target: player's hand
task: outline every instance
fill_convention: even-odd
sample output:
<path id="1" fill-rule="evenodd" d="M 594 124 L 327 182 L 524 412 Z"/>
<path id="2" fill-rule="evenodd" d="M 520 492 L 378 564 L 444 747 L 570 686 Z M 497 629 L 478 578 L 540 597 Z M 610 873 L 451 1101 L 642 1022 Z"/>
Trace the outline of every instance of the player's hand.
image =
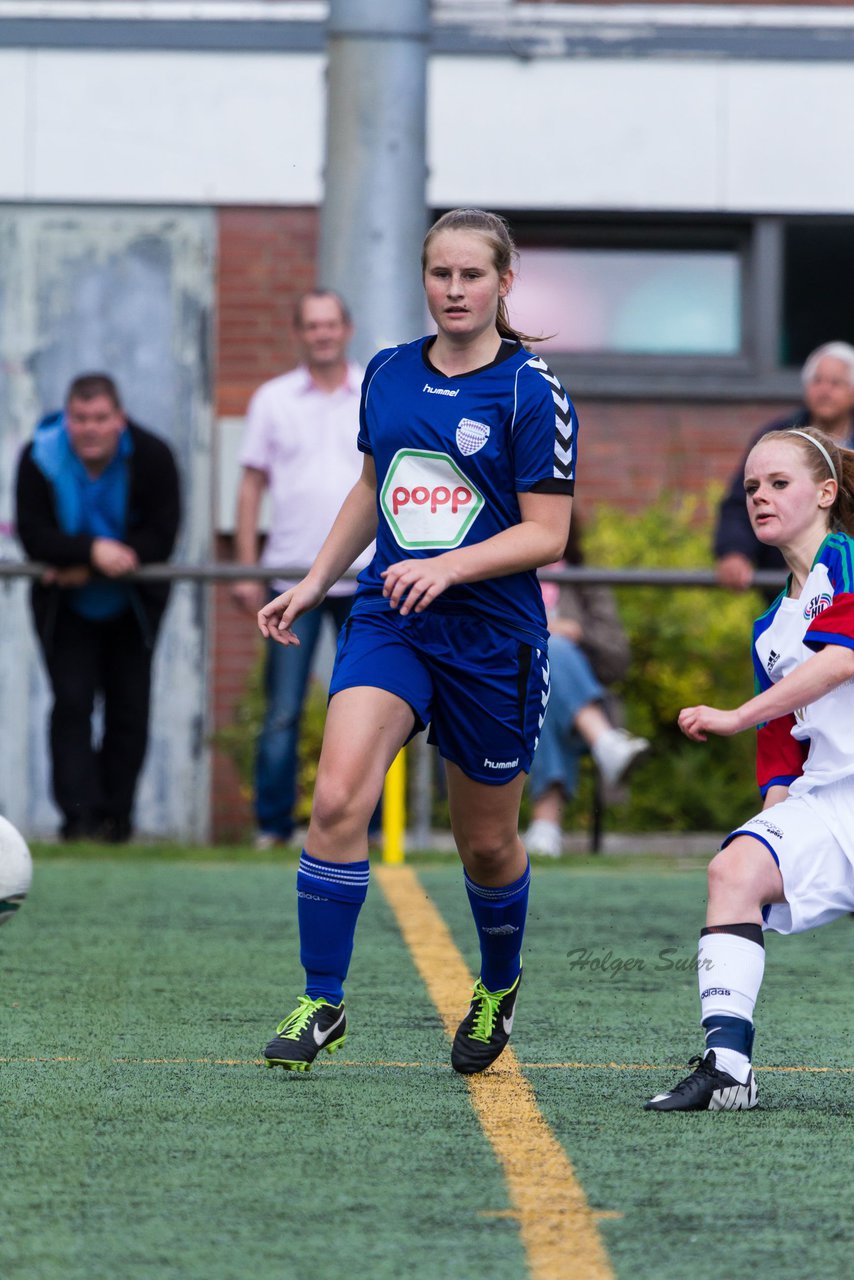
<path id="1" fill-rule="evenodd" d="M 708 733 L 718 736 L 731 736 L 741 731 L 742 727 L 737 711 L 726 711 L 701 705 L 683 709 L 678 716 L 679 727 L 684 734 L 693 741 L 706 741 Z"/>
<path id="2" fill-rule="evenodd" d="M 92 566 L 107 577 L 119 577 L 136 569 L 140 563 L 136 553 L 131 547 L 117 540 L 99 537 L 93 540 L 90 555 Z"/>
<path id="3" fill-rule="evenodd" d="M 389 566 L 381 575 L 384 580 L 383 594 L 389 601 L 390 607 L 398 610 L 401 616 L 414 612 L 419 613 L 425 610 L 431 602 L 454 582 L 455 578 L 447 554 L 429 558 L 404 560 Z"/>
<path id="4" fill-rule="evenodd" d="M 230 588 L 231 601 L 242 611 L 254 617 L 263 606 L 266 593 L 263 583 L 256 580 L 235 581 Z"/>
<path id="5" fill-rule="evenodd" d="M 87 565 L 76 565 L 61 568 L 53 567 L 48 567 L 43 573 L 40 580 L 43 585 L 53 585 L 62 588 L 76 588 L 84 585 L 91 580 L 91 571 Z"/>
<path id="6" fill-rule="evenodd" d="M 548 628 L 551 635 L 566 638 L 576 644 L 580 643 L 584 633 L 581 623 L 575 619 L 563 618 L 550 618 L 548 622 Z"/>
<path id="7" fill-rule="evenodd" d="M 321 603 L 325 594 L 306 579 L 278 596 L 262 608 L 257 615 L 259 629 L 265 638 L 271 638 L 284 645 L 299 645 L 299 639 L 292 630 L 293 623 L 301 616 Z"/>
<path id="8" fill-rule="evenodd" d="M 718 559 L 715 566 L 717 581 L 723 586 L 731 590 L 740 591 L 747 590 L 752 585 L 754 574 L 754 566 L 748 558 L 740 553 L 730 553 Z"/>

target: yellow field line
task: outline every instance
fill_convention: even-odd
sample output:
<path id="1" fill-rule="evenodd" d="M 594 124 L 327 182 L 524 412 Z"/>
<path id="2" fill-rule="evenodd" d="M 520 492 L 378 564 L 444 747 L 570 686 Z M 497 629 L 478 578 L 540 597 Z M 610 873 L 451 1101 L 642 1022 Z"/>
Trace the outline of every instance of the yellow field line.
<path id="1" fill-rule="evenodd" d="M 516 1062 L 522 1070 L 603 1070 L 626 1071 L 677 1071 L 685 1064 L 593 1063 L 569 1061 L 565 1062 Z M 114 1065 L 188 1065 L 267 1066 L 264 1058 L 213 1058 L 209 1057 L 147 1058 L 120 1057 L 107 1060 Z M 355 1069 L 378 1068 L 450 1069 L 450 1062 L 435 1062 L 376 1060 L 359 1061 L 336 1058 L 335 1066 Z M 854 1074 L 854 1067 L 799 1065 L 759 1066 L 753 1065 L 753 1072 L 825 1074 Z M 0 1056 L 0 1065 L 29 1064 L 51 1064 L 72 1063 L 93 1065 L 98 1059 L 82 1056 Z"/>
<path id="2" fill-rule="evenodd" d="M 532 1280 L 550 1280 L 566 1273 L 570 1258 L 576 1280 L 611 1280 L 613 1273 L 592 1212 L 569 1159 L 539 1110 L 534 1093 L 510 1047 L 506 1048 L 495 1066 L 483 1074 L 466 1077 L 476 1115 L 504 1170 L 512 1205 L 518 1216 L 520 1233 L 527 1257 Z M 375 872 L 417 968 L 449 1034 L 452 1039 L 474 981 L 445 924 L 409 866 L 381 866 Z"/>

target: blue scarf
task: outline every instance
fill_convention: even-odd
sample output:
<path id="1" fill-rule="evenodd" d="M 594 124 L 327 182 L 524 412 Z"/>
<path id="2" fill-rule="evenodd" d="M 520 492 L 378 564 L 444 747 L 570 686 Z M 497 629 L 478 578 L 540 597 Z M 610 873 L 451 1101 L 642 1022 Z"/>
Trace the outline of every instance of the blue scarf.
<path id="1" fill-rule="evenodd" d="M 64 416 L 54 416 L 40 424 L 33 441 L 32 459 L 53 488 L 59 527 L 67 534 L 125 540 L 127 532 L 127 512 L 130 482 L 129 461 L 134 449 L 128 429 L 122 432 L 115 455 L 101 474 L 93 478 L 73 450 L 66 428 Z M 88 618 L 98 620 L 117 616 L 127 608 L 130 601 L 130 587 L 125 583 L 99 579 L 68 592 L 68 602 L 75 611 Z"/>

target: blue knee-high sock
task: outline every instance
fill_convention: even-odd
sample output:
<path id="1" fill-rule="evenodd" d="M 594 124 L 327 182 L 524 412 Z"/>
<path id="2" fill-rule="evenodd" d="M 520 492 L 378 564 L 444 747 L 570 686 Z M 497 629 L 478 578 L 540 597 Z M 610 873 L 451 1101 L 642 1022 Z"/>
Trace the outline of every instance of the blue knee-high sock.
<path id="1" fill-rule="evenodd" d="M 481 956 L 481 981 L 488 991 L 495 992 L 509 989 L 518 977 L 521 967 L 521 953 L 527 910 L 530 876 L 530 863 L 519 879 L 505 886 L 489 887 L 477 885 L 465 871 L 465 885 L 479 937 Z"/>
<path id="2" fill-rule="evenodd" d="M 369 864 L 367 860 L 351 863 L 333 863 L 314 858 L 302 850 L 297 877 L 298 918 L 300 941 L 300 960 L 306 972 L 306 994 L 313 999 L 323 998 L 336 1005 L 343 999 L 343 983 L 348 971 L 359 912 L 367 894 L 369 877 Z"/>

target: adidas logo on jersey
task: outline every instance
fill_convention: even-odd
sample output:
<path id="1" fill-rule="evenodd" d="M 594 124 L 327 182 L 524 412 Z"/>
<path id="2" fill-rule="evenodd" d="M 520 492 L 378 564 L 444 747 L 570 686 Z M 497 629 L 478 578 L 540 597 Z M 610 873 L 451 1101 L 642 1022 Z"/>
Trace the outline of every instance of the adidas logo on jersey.
<path id="1" fill-rule="evenodd" d="M 767 663 L 767 672 L 770 674 L 778 661 L 781 655 L 772 649 L 769 655 Z"/>

